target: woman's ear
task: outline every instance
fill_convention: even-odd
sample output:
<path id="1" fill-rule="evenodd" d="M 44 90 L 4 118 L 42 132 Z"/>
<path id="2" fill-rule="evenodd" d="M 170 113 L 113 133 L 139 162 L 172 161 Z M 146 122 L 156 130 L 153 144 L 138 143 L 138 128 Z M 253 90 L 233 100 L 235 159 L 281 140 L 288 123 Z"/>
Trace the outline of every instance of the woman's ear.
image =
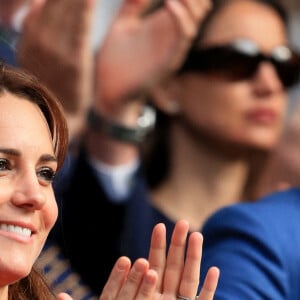
<path id="1" fill-rule="evenodd" d="M 155 106 L 166 114 L 175 116 L 175 115 L 179 114 L 180 110 L 180 106 L 179 101 L 178 101 L 172 97 L 172 94 L 166 86 L 161 85 L 153 88 L 150 93 L 151 98 L 154 106 Z"/>

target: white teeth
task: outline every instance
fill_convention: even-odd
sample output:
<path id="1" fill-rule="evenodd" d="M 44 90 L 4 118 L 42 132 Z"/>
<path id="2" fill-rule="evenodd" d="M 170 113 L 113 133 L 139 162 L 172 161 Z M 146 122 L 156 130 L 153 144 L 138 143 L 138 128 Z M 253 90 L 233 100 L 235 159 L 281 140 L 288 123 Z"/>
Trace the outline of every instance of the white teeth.
<path id="1" fill-rule="evenodd" d="M 0 224 L 0 230 L 9 232 L 13 232 L 26 237 L 30 237 L 31 235 L 31 230 L 27 228 L 25 228 L 18 226 L 4 224 Z"/>

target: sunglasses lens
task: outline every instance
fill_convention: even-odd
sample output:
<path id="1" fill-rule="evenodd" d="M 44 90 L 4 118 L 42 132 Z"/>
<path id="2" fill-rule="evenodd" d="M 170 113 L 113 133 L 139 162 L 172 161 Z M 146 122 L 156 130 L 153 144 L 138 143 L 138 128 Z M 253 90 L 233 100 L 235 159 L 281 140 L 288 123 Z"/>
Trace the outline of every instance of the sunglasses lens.
<path id="1" fill-rule="evenodd" d="M 219 53 L 218 65 L 215 68 L 216 73 L 218 73 L 223 77 L 225 77 L 230 80 L 241 80 L 249 78 L 254 75 L 258 65 L 259 61 L 256 56 L 251 56 L 238 52 L 233 49 L 229 49 L 226 53 Z M 214 73 L 214 68 L 212 68 L 210 72 Z"/>
<path id="2" fill-rule="evenodd" d="M 288 62 L 274 62 L 275 67 L 277 71 L 279 77 L 285 87 L 289 88 L 296 84 L 300 82 L 300 57 L 298 62 L 291 60 Z"/>
<path id="3" fill-rule="evenodd" d="M 267 56 L 259 52 L 259 49 L 255 43 L 248 41 L 240 40 L 239 42 L 231 45 L 219 46 L 191 51 L 188 56 L 180 72 L 200 72 L 213 77 L 236 81 L 241 80 L 249 79 L 254 76 L 260 63 L 265 60 L 271 62 L 276 69 L 279 77 L 285 87 L 288 88 L 294 85 L 300 81 L 300 55 L 285 46 L 280 46 L 274 49 L 271 56 Z"/>
<path id="4" fill-rule="evenodd" d="M 208 74 L 215 77 L 221 77 L 225 78 L 229 80 L 239 80 L 249 78 L 254 75 L 256 70 L 259 63 L 259 58 L 255 55 L 250 55 L 240 52 L 234 48 L 225 46 L 226 47 L 218 47 L 205 49 L 198 51 L 191 52 L 182 68 L 182 72 L 194 71 Z"/>

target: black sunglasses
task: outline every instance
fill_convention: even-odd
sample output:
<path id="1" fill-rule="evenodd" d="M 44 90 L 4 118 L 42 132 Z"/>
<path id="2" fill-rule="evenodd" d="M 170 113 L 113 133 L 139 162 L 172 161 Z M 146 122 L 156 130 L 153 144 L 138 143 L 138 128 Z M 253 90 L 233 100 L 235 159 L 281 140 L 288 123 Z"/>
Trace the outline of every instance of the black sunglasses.
<path id="1" fill-rule="evenodd" d="M 300 76 L 300 55 L 287 46 L 279 46 L 275 47 L 270 55 L 267 55 L 260 52 L 258 46 L 251 40 L 242 39 L 228 45 L 205 48 L 190 51 L 187 58 L 180 71 L 180 73 L 187 72 L 202 72 L 224 77 L 230 80 L 239 80 L 248 79 L 254 76 L 260 63 L 264 61 L 270 62 L 276 70 L 279 78 L 284 86 L 287 88 L 291 87 L 299 82 Z"/>

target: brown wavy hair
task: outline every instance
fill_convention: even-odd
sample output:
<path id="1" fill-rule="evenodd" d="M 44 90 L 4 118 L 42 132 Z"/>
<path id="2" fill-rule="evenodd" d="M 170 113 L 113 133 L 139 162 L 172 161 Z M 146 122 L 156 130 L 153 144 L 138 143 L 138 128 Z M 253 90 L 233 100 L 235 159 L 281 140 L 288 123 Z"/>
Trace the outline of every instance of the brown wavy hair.
<path id="1" fill-rule="evenodd" d="M 6 65 L 0 62 L 0 96 L 6 92 L 8 92 L 26 99 L 36 104 L 40 109 L 45 117 L 50 130 L 53 143 L 54 151 L 58 161 L 58 170 L 62 167 L 67 152 L 68 144 L 68 134 L 66 121 L 61 104 L 58 100 L 36 77 L 25 71 L 18 68 Z M 43 277 L 38 270 L 33 267 L 29 275 L 15 283 L 11 284 L 8 291 L 9 296 L 8 300 L 45 300 L 54 299 L 54 296 Z"/>

